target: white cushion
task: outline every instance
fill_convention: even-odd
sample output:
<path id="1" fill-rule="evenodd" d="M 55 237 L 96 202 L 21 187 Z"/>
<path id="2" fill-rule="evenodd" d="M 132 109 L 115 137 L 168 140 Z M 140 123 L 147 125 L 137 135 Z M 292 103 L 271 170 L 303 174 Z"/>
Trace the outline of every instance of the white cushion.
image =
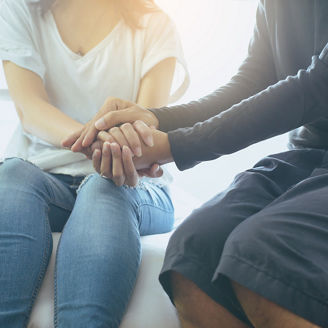
<path id="1" fill-rule="evenodd" d="M 167 296 L 162 289 L 158 281 L 158 277 L 163 261 L 166 247 L 171 233 L 166 234 L 141 237 L 142 249 L 142 260 L 139 274 L 135 288 L 126 313 L 121 324 L 120 328 L 180 328 L 175 309 Z M 50 262 L 42 285 L 40 291 L 33 308 L 28 328 L 53 328 L 54 286 L 54 270 L 56 251 L 60 234 L 54 232 L 53 237 L 53 250 Z"/>

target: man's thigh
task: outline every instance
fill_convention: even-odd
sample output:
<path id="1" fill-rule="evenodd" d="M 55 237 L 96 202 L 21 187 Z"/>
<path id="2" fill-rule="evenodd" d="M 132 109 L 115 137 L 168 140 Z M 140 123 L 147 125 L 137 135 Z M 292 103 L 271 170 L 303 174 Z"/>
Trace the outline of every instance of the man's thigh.
<path id="1" fill-rule="evenodd" d="M 225 244 L 221 259 L 214 276 L 214 284 L 219 288 L 224 284 L 227 277 L 250 289 L 260 295 L 317 325 L 325 327 L 328 323 L 328 169 L 318 168 L 313 171 L 311 176 L 295 185 L 258 213 L 250 217 L 233 230 Z"/>
<path id="2" fill-rule="evenodd" d="M 233 312 L 233 308 L 238 308 L 239 304 L 232 298 L 231 285 L 225 281 L 225 291 L 212 284 L 213 276 L 220 262 L 223 249 L 226 241 L 234 229 L 248 218 L 259 212 L 270 204 L 288 189 L 309 176 L 313 170 L 322 160 L 322 151 L 292 151 L 270 156 L 262 160 L 251 169 L 238 175 L 228 189 L 222 192 L 191 214 L 178 228 L 170 240 L 160 278 L 162 285 L 171 298 L 170 281 L 170 272 L 174 271 L 178 272 L 195 283 L 200 288 L 213 299 Z"/>

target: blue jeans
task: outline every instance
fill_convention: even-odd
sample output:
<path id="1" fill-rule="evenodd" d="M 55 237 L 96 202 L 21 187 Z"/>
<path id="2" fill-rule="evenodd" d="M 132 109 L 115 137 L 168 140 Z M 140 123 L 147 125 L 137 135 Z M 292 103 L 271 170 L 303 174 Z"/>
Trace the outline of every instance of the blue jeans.
<path id="1" fill-rule="evenodd" d="M 64 226 L 57 252 L 55 279 L 55 327 L 71 328 L 76 327 L 83 328 L 118 327 L 125 311 L 136 280 L 141 257 L 140 242 L 140 235 L 163 233 L 172 229 L 174 218 L 172 203 L 165 189 L 151 184 L 136 188 L 122 187 L 118 188 L 109 180 L 103 178 L 96 174 L 90 176 L 81 183 L 84 177 L 75 177 L 47 174 L 29 162 L 14 158 L 5 161 L 0 168 L 0 327 L 13 328 L 26 327 L 33 304 L 45 274 L 52 250 L 52 231 L 61 231 Z"/>

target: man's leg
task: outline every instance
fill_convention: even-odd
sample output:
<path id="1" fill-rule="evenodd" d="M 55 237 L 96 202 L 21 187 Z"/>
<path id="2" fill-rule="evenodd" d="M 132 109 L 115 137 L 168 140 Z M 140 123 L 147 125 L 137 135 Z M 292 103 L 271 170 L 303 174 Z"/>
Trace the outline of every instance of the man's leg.
<path id="1" fill-rule="evenodd" d="M 238 175 L 230 187 L 205 204 L 199 209 L 193 212 L 178 228 L 172 236 L 167 249 L 164 263 L 160 278 L 161 284 L 173 302 L 177 302 L 179 311 L 182 312 L 181 305 L 192 300 L 192 296 L 184 293 L 191 292 L 201 294 L 204 301 L 204 317 L 209 316 L 205 310 L 214 308 L 218 311 L 225 309 L 224 316 L 231 321 L 231 313 L 236 319 L 236 324 L 240 324 L 237 319 L 245 325 L 252 326 L 244 312 L 234 293 L 228 278 L 223 277 L 218 285 L 212 283 L 213 277 L 222 258 L 222 253 L 226 242 L 232 232 L 243 222 L 266 207 L 292 186 L 311 175 L 314 168 L 322 162 L 323 151 L 293 151 L 271 156 L 261 161 L 252 169 Z M 194 283 L 198 289 L 187 288 L 188 284 L 182 284 L 181 279 L 176 280 L 176 273 L 180 273 L 187 280 Z M 192 303 L 190 313 L 196 314 Z M 181 315 L 184 319 L 187 315 Z"/>
<path id="2" fill-rule="evenodd" d="M 248 327 L 230 313 L 223 307 L 215 302 L 192 282 L 178 273 L 174 272 L 171 275 L 171 283 L 175 305 L 178 313 L 182 328 L 244 328 Z M 321 328 L 315 325 L 275 304 L 258 295 L 246 288 L 234 282 L 232 284 L 239 301 L 248 317 L 255 327 L 262 328 Z"/>
<path id="3" fill-rule="evenodd" d="M 328 319 L 328 264 L 327 260 L 328 248 L 328 209 L 327 205 L 328 183 L 328 158 L 321 168 L 314 170 L 310 177 L 297 184 L 261 211 L 244 221 L 234 229 L 227 240 L 217 269 L 213 277 L 213 284 L 218 288 L 226 283 L 227 278 L 235 282 L 235 294 L 246 315 L 255 327 L 282 328 L 305 327 L 303 328 L 322 327 L 327 327 Z"/>
<path id="4" fill-rule="evenodd" d="M 191 281 L 187 279 L 179 273 L 173 272 L 171 275 L 171 283 L 174 302 L 178 313 L 182 328 L 229 328 L 247 328 L 248 326 L 243 323 L 230 313 L 224 307 L 217 303 Z"/>
<path id="5" fill-rule="evenodd" d="M 269 301 L 237 283 L 233 282 L 232 284 L 237 297 L 241 304 L 244 310 L 248 317 L 255 327 L 272 328 L 320 328 L 319 326 L 315 325 L 304 319 L 281 307 L 274 303 Z"/>

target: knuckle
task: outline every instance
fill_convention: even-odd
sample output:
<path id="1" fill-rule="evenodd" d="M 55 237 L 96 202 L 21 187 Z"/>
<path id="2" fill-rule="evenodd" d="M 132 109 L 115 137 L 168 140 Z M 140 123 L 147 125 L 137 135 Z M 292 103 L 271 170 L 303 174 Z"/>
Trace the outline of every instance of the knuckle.
<path id="1" fill-rule="evenodd" d="M 119 132 L 119 128 L 118 127 L 114 127 L 110 129 L 110 133 L 115 134 Z"/>
<path id="2" fill-rule="evenodd" d="M 121 125 L 121 128 L 124 130 L 130 129 L 131 128 L 131 124 L 129 123 L 125 123 Z"/>

